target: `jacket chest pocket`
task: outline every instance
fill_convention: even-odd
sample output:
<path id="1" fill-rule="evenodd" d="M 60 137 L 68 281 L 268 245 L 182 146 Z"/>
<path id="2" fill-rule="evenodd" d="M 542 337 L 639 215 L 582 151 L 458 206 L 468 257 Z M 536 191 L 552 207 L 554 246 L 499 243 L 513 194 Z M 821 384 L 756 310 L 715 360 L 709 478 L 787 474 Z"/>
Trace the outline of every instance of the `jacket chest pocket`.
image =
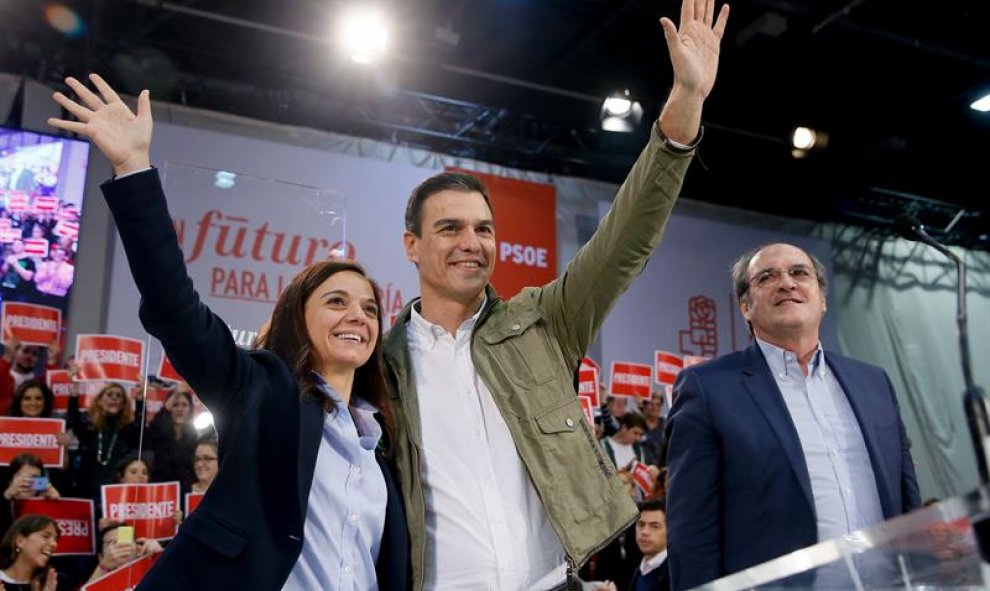
<path id="1" fill-rule="evenodd" d="M 551 340 L 542 322 L 542 318 L 536 310 L 528 309 L 499 322 L 498 326 L 486 326 L 479 336 L 485 344 L 484 361 L 488 363 L 498 379 L 519 388 L 530 389 L 544 385 L 553 380 L 560 372 L 564 364 L 558 348 Z"/>

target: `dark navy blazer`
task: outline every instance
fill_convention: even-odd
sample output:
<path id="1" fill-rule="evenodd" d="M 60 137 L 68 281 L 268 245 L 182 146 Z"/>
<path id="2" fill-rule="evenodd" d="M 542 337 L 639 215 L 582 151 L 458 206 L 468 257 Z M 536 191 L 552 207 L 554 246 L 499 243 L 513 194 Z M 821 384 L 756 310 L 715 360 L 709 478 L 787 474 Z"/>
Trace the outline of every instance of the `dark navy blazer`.
<path id="1" fill-rule="evenodd" d="M 105 183 L 102 188 L 120 234 L 135 282 L 141 294 L 140 318 L 147 331 L 161 341 L 171 361 L 215 415 L 219 438 L 220 472 L 196 511 L 189 515 L 159 561 L 140 584 L 140 590 L 281 590 L 302 549 L 305 516 L 326 412 L 316 398 L 300 395 L 300 387 L 286 363 L 267 351 L 246 352 L 235 345 L 226 323 L 201 302 L 188 275 L 156 170 L 151 170 Z M 378 456 L 388 493 L 384 532 L 377 564 L 378 585 L 384 590 L 405 590 L 408 576 L 408 537 L 402 500 L 396 480 L 383 456 Z"/>
<path id="2" fill-rule="evenodd" d="M 675 385 L 675 400 L 668 423 L 668 462 L 670 479 L 667 502 L 668 546 L 672 590 L 690 588 L 818 542 L 815 508 L 808 470 L 798 435 L 782 395 L 757 344 L 748 348 L 682 371 Z M 921 505 L 916 477 L 893 386 L 882 369 L 829 352 L 824 357 L 846 394 L 861 429 L 874 472 L 884 519 L 892 518 Z"/>

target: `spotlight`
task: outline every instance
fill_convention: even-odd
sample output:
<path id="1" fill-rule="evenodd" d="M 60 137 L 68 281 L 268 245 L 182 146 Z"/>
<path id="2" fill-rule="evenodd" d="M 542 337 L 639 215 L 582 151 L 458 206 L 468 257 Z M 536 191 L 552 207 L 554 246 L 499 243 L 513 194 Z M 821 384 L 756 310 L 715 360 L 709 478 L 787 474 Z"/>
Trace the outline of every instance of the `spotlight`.
<path id="1" fill-rule="evenodd" d="M 990 112 L 990 94 L 988 94 L 973 102 L 969 107 L 973 109 L 982 112 Z"/>
<path id="2" fill-rule="evenodd" d="M 795 158 L 801 158 L 807 155 L 808 152 L 826 147 L 828 142 L 828 135 L 821 131 L 806 127 L 800 126 L 794 129 L 791 136 L 792 154 Z"/>
<path id="3" fill-rule="evenodd" d="M 204 430 L 213 425 L 214 421 L 212 413 L 208 411 L 204 411 L 195 417 L 193 424 L 194 428 L 198 431 Z"/>
<path id="4" fill-rule="evenodd" d="M 369 64 L 379 59 L 385 52 L 387 44 L 388 32 L 384 17 L 379 11 L 371 9 L 361 9 L 349 13 L 342 19 L 339 34 L 342 46 L 352 60 L 360 64 Z"/>
<path id="5" fill-rule="evenodd" d="M 606 131 L 625 133 L 632 132 L 641 120 L 643 111 L 640 103 L 632 100 L 628 90 L 618 93 L 614 93 L 605 99 L 603 103 L 600 116 L 602 129 Z"/>

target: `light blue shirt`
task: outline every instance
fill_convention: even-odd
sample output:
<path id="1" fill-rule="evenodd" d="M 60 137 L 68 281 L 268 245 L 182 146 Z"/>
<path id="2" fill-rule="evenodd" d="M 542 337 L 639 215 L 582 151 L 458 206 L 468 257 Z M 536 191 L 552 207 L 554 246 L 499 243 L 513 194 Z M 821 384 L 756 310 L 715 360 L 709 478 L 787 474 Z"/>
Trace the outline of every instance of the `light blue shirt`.
<path id="1" fill-rule="evenodd" d="M 375 567 L 383 534 L 387 499 L 385 480 L 373 454 L 383 432 L 374 417 L 376 409 L 363 399 L 351 397 L 351 407 L 345 407 L 338 394 L 315 373 L 314 380 L 320 389 L 334 401 L 336 407 L 325 416 L 312 486 L 309 493 L 302 550 L 284 586 L 283 590 L 302 591 L 321 589 L 365 591 L 378 589 Z"/>
<path id="2" fill-rule="evenodd" d="M 759 345 L 780 390 L 799 437 L 809 474 L 815 507 L 819 541 L 835 538 L 884 520 L 872 465 L 858 421 L 839 382 L 829 369 L 820 343 L 809 365 L 809 374 L 805 376 L 794 353 L 757 339 Z"/>

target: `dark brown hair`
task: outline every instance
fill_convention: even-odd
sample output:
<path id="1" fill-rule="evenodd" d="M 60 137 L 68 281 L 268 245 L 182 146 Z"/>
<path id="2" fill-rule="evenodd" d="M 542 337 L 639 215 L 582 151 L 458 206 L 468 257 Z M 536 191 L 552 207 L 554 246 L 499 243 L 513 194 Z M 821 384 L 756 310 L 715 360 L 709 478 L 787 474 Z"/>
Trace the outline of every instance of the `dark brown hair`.
<path id="1" fill-rule="evenodd" d="M 378 333 L 371 356 L 367 362 L 355 370 L 353 393 L 379 409 L 390 442 L 393 431 L 394 421 L 386 390 L 382 349 L 382 307 L 380 289 L 360 265 L 352 261 L 334 261 L 317 262 L 299 272 L 279 297 L 269 320 L 260 330 L 254 344 L 256 348 L 270 351 L 287 364 L 302 387 L 302 395 L 314 396 L 322 402 L 325 409 L 330 410 L 334 405 L 317 387 L 310 373 L 314 366 L 314 353 L 305 321 L 305 304 L 314 291 L 331 276 L 342 271 L 353 271 L 365 278 L 372 287 L 377 308 Z"/>
<path id="2" fill-rule="evenodd" d="M 422 213 L 423 204 L 431 196 L 444 190 L 453 190 L 467 193 L 474 192 L 481 194 L 490 212 L 494 213 L 491 203 L 489 191 L 479 179 L 469 174 L 458 172 L 443 172 L 435 175 L 425 180 L 415 188 L 408 199 L 405 215 L 405 229 L 418 237 L 421 237 Z"/>
<path id="3" fill-rule="evenodd" d="M 40 417 L 45 418 L 51 417 L 54 406 L 54 394 L 45 382 L 34 379 L 30 379 L 21 383 L 16 389 L 11 402 L 9 416 L 16 417 L 24 417 L 21 406 L 23 398 L 28 389 L 33 388 L 37 388 L 42 393 L 43 401 L 43 408 Z"/>
<path id="4" fill-rule="evenodd" d="M 42 530 L 49 526 L 54 528 L 56 542 L 60 535 L 56 522 L 50 517 L 37 514 L 28 514 L 20 517 L 13 522 L 7 530 L 0 541 L 0 569 L 8 569 L 14 564 L 17 558 L 16 543 L 18 535 L 26 537 Z M 48 566 L 41 568 L 36 568 L 31 578 L 39 583 L 40 588 L 44 586 L 48 575 Z"/>

